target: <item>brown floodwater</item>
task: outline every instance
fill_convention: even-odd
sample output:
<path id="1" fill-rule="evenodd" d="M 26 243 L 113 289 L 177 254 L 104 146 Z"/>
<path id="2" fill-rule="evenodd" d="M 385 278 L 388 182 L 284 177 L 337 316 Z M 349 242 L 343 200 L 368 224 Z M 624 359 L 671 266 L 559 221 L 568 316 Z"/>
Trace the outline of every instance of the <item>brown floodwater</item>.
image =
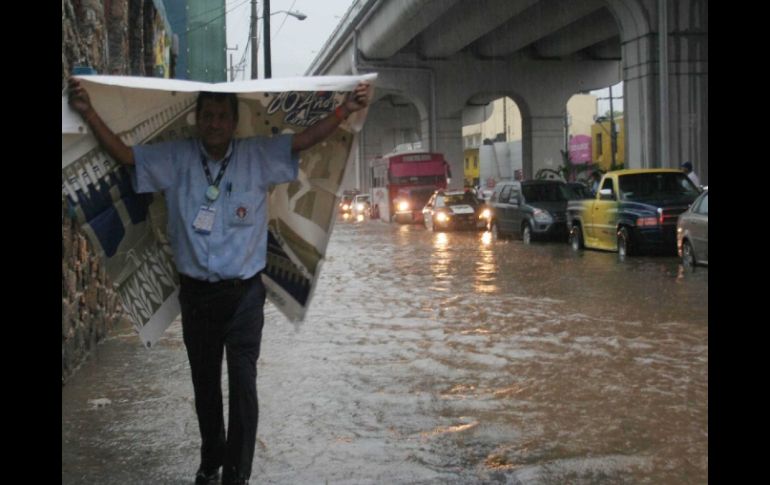
<path id="1" fill-rule="evenodd" d="M 483 232 L 432 233 L 421 226 L 338 220 L 306 321 L 294 326 L 268 304 L 259 370 L 260 420 L 252 483 L 296 484 L 465 483 L 553 484 L 576 483 L 708 483 L 708 268 L 686 272 L 674 257 L 639 257 L 620 263 L 614 253 L 591 251 L 574 253 L 566 243 L 548 242 L 525 245 L 520 241 L 493 241 Z M 62 390 L 62 483 L 190 483 L 198 463 L 198 437 L 188 368 L 178 321 L 173 324 L 155 349 L 145 350 L 130 329 L 118 329 Z"/>

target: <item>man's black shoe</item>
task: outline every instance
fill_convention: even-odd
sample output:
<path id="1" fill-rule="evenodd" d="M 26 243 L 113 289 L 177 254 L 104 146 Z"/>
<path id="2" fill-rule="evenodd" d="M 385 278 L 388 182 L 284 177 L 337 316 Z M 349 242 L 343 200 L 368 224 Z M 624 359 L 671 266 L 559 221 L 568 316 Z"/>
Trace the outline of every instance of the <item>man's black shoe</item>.
<path id="1" fill-rule="evenodd" d="M 209 485 L 217 483 L 219 479 L 219 468 L 209 471 L 204 470 L 203 466 L 201 466 L 196 473 L 195 482 L 196 485 Z"/>
<path id="2" fill-rule="evenodd" d="M 227 477 L 223 477 L 223 481 L 222 484 L 225 485 L 248 485 L 249 483 L 249 479 L 247 478 L 235 478 L 227 479 Z"/>
<path id="3" fill-rule="evenodd" d="M 249 485 L 249 478 L 239 477 L 226 476 L 226 474 L 223 474 L 222 481 L 222 485 Z"/>

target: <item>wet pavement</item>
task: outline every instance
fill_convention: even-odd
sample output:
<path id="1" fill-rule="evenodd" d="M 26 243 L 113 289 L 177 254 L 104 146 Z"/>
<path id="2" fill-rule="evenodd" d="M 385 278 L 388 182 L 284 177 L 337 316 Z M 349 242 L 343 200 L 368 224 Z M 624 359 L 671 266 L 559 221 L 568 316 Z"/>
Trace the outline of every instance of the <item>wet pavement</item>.
<path id="1" fill-rule="evenodd" d="M 673 257 L 639 257 L 620 264 L 613 253 L 586 251 L 576 254 L 565 244 L 550 242 L 526 246 L 520 241 L 491 241 L 483 232 L 432 233 L 419 226 L 338 220 L 322 272 L 306 321 L 296 328 L 268 304 L 258 376 L 260 423 L 251 484 L 421 484 L 708 483 L 708 268 L 687 272 Z M 118 328 L 62 389 L 62 484 L 191 484 L 198 464 L 198 435 L 189 372 L 179 322 L 173 324 L 155 349 L 144 350 L 132 328 Z"/>

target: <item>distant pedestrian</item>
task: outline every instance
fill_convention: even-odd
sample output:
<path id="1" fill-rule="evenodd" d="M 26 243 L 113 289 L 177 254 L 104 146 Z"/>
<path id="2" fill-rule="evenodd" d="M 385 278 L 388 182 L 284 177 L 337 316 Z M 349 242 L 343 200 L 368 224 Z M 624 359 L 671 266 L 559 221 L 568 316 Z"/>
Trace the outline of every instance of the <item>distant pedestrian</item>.
<path id="1" fill-rule="evenodd" d="M 696 186 L 696 187 L 700 187 L 700 181 L 698 176 L 693 170 L 693 165 L 690 161 L 686 161 L 680 166 L 685 173 L 688 177 Z"/>

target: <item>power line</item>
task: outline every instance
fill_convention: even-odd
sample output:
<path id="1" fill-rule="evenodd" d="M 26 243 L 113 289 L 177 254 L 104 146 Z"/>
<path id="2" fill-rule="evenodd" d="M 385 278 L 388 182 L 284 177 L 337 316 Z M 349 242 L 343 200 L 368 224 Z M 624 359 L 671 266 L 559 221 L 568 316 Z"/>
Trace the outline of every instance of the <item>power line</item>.
<path id="1" fill-rule="evenodd" d="M 205 17 L 206 15 L 220 10 L 222 6 L 218 6 L 208 10 L 196 13 L 197 15 L 184 17 L 181 19 L 177 17 L 173 17 L 173 22 L 171 17 L 168 18 L 170 23 L 176 22 L 180 20 L 184 20 L 189 23 L 190 21 L 195 20 L 201 17 Z"/>
<path id="2" fill-rule="evenodd" d="M 275 39 L 278 34 L 285 23 L 289 16 L 287 12 L 284 15 L 284 19 L 282 23 L 277 30 L 271 37 L 271 39 Z M 289 12 L 293 11 L 294 5 L 296 4 L 296 0 L 294 0 L 291 6 L 288 10 Z"/>
<path id="3" fill-rule="evenodd" d="M 242 65 L 245 69 L 246 57 L 248 53 L 251 47 L 251 42 L 250 42 L 252 35 L 252 30 L 253 26 L 251 22 L 249 24 L 249 32 L 246 41 L 246 48 L 245 48 L 241 58 L 236 65 L 240 68 Z"/>

